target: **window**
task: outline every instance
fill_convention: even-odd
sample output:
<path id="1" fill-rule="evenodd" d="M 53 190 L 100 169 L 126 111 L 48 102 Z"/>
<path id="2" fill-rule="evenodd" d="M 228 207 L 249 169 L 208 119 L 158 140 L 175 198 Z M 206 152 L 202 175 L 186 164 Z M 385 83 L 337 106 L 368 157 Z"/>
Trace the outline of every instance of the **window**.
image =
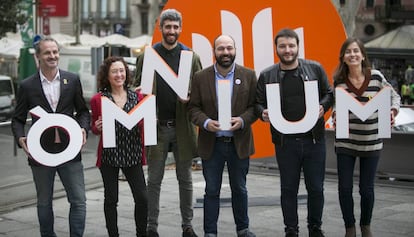
<path id="1" fill-rule="evenodd" d="M 388 3 L 389 7 L 391 7 L 393 9 L 400 9 L 401 7 L 401 0 L 389 0 L 386 2 L 386 6 Z"/>
<path id="2" fill-rule="evenodd" d="M 107 0 L 101 0 L 100 3 L 100 14 L 101 18 L 103 18 L 107 17 L 108 13 L 108 4 Z"/>
<path id="3" fill-rule="evenodd" d="M 366 8 L 373 8 L 374 6 L 374 0 L 366 0 Z"/>
<path id="4" fill-rule="evenodd" d="M 127 7 L 128 3 L 127 5 L 127 0 L 119 0 L 119 15 L 121 19 L 127 19 L 127 9 L 128 9 Z"/>
<path id="5" fill-rule="evenodd" d="M 148 17 L 149 17 L 147 12 L 142 12 L 141 15 L 141 28 L 142 34 L 148 34 L 149 29 L 148 28 Z"/>
<path id="6" fill-rule="evenodd" d="M 84 19 L 88 19 L 88 18 L 90 14 L 90 0 L 82 0 L 81 12 L 82 16 L 81 18 Z"/>

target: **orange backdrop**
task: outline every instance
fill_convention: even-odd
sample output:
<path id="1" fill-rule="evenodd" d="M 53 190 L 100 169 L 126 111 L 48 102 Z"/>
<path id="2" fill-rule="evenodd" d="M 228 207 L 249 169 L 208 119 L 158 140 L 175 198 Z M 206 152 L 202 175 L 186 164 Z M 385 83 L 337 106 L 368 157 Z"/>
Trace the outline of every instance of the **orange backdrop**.
<path id="1" fill-rule="evenodd" d="M 304 27 L 305 51 L 306 58 L 318 61 L 323 65 L 330 80 L 337 64 L 340 46 L 345 39 L 346 35 L 341 19 L 336 9 L 332 4 L 330 0 L 259 0 L 255 1 L 241 0 L 209 0 L 205 1 L 189 0 L 169 0 L 164 9 L 170 8 L 174 8 L 181 12 L 183 16 L 183 30 L 179 40 L 190 47 L 192 46 L 192 33 L 197 33 L 207 37 L 211 43 L 216 36 L 221 34 L 221 20 L 220 11 L 225 10 L 233 13 L 239 18 L 242 28 L 244 59 L 244 66 L 253 68 L 252 29 L 252 22 L 257 13 L 266 8 L 271 8 L 272 14 L 273 36 L 281 29 L 286 27 L 294 29 L 300 27 Z M 253 125 L 254 140 L 256 153 L 252 158 L 258 158 L 274 156 L 275 152 L 271 139 L 269 128 L 269 124 L 258 121 Z M 156 26 L 153 36 L 153 42 L 157 42 L 161 40 L 161 34 Z M 274 61 L 278 61 L 276 54 L 274 54 Z"/>

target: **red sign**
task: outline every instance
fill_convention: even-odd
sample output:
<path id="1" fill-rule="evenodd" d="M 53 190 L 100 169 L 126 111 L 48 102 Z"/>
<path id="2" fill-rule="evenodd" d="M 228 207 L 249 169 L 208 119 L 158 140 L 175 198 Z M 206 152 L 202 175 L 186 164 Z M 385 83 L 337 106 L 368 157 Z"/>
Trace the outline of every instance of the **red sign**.
<path id="1" fill-rule="evenodd" d="M 39 12 L 43 12 L 49 16 L 56 16 L 63 17 L 68 16 L 68 7 L 69 3 L 68 0 L 42 0 L 40 5 L 39 8 Z"/>

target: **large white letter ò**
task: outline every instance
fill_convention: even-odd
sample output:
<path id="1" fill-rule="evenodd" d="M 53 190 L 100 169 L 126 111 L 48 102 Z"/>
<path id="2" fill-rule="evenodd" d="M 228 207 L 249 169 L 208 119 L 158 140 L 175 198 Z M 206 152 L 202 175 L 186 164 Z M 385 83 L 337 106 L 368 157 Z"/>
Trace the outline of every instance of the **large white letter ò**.
<path id="1" fill-rule="evenodd" d="M 30 113 L 40 118 L 31 127 L 27 135 L 27 145 L 31 156 L 38 162 L 44 165 L 54 167 L 71 160 L 79 153 L 82 147 L 83 139 L 82 131 L 78 123 L 71 117 L 63 114 L 53 113 L 48 113 L 39 106 L 38 106 L 29 111 Z M 69 143 L 66 149 L 58 153 L 50 153 L 44 150 L 40 142 L 42 133 L 47 129 L 53 127 L 58 127 L 64 129 L 67 133 L 69 137 Z"/>

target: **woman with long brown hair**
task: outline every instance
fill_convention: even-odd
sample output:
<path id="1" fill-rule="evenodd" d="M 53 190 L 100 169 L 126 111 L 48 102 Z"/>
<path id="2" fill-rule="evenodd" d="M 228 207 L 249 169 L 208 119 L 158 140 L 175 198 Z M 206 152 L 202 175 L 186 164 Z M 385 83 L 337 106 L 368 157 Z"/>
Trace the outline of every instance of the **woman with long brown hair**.
<path id="1" fill-rule="evenodd" d="M 349 139 L 335 139 L 335 151 L 337 155 L 338 183 L 339 197 L 340 205 L 346 229 L 345 237 L 356 237 L 353 192 L 353 176 L 355 163 L 358 157 L 360 163 L 359 180 L 359 191 L 361 198 L 361 213 L 360 222 L 361 232 L 363 237 L 371 237 L 372 233 L 370 227 L 374 204 L 374 182 L 381 151 L 383 146 L 382 140 L 378 137 L 378 112 L 373 113 L 369 118 L 363 121 L 351 112 L 349 113 Z M 372 69 L 363 43 L 358 38 L 348 38 L 343 44 L 340 50 L 339 64 L 334 75 L 334 84 L 335 88 L 339 87 L 344 89 L 358 101 L 363 104 L 366 103 L 385 87 L 391 88 L 391 126 L 394 122 L 394 118 L 398 112 L 400 104 L 400 98 L 385 78 L 380 71 Z M 333 120 L 335 126 L 335 107 L 333 113 Z"/>
<path id="2" fill-rule="evenodd" d="M 135 204 L 135 210 L 134 210 L 136 229 L 136 236 L 142 237 L 146 236 L 147 218 L 147 194 L 145 178 L 143 171 L 142 165 L 145 160 L 144 153 L 143 137 L 142 135 L 143 131 L 142 124 L 139 124 L 130 130 L 117 122 L 115 126 L 116 147 L 112 148 L 103 148 L 102 141 L 102 121 L 101 98 L 106 97 L 127 113 L 130 111 L 138 104 L 143 95 L 127 88 L 130 82 L 130 73 L 127 65 L 122 57 L 110 57 L 105 59 L 99 70 L 98 77 L 99 92 L 91 99 L 92 121 L 92 132 L 97 135 L 101 135 L 98 147 L 97 165 L 99 168 L 102 176 L 104 187 L 104 210 L 107 230 L 110 237 L 117 237 L 119 234 L 117 223 L 117 209 L 119 186 L 118 182 L 119 170 L 122 170 L 131 189 Z"/>

